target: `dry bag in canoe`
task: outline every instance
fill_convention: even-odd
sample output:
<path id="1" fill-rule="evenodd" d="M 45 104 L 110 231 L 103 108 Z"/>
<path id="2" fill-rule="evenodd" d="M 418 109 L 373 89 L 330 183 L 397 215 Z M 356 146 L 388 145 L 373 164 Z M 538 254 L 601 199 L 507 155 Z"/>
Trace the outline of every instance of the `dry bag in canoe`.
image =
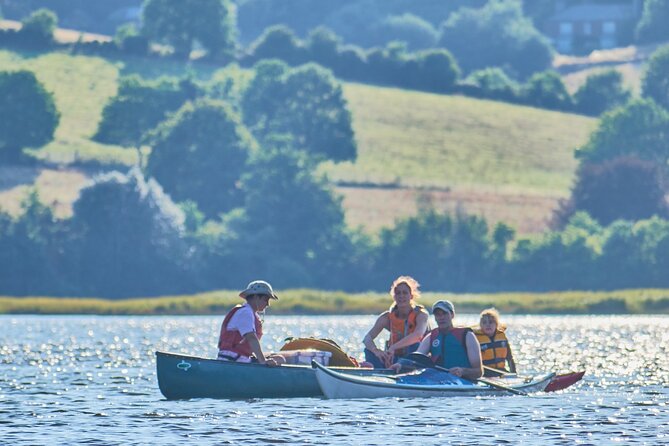
<path id="1" fill-rule="evenodd" d="M 316 350 L 330 352 L 332 355 L 329 360 L 329 366 L 334 367 L 358 367 L 357 362 L 346 354 L 334 341 L 328 339 L 306 338 L 288 338 L 285 345 L 281 347 L 280 351 L 295 350 Z"/>

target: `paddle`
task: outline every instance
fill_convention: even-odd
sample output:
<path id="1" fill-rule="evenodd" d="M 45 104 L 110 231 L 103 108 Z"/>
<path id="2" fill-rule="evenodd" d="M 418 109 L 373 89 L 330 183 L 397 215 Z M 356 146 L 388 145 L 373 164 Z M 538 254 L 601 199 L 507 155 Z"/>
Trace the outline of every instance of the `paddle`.
<path id="1" fill-rule="evenodd" d="M 408 354 L 405 358 L 413 361 L 418 364 L 424 367 L 431 368 L 449 373 L 450 373 L 447 368 L 439 366 L 433 363 L 431 359 L 427 356 L 423 354 L 417 352 L 413 352 Z M 514 394 L 521 395 L 528 395 L 527 393 L 521 390 L 512 388 L 483 378 L 479 378 L 478 381 L 492 387 L 507 391 Z"/>

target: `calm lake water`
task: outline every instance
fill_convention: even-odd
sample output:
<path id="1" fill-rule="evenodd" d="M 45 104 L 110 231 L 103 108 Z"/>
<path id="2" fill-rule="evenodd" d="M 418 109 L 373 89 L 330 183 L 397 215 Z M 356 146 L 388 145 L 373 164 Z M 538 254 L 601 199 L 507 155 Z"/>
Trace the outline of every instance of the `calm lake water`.
<path id="1" fill-rule="evenodd" d="M 506 318 L 521 372 L 588 370 L 583 382 L 562 392 L 524 396 L 436 399 L 326 400 L 317 398 L 235 401 L 205 399 L 185 401 L 166 401 L 159 392 L 155 372 L 155 349 L 213 357 L 221 317 L 154 317 L 0 316 L 0 444 L 200 444 L 461 444 L 669 444 L 669 317 L 633 316 L 515 316 Z M 268 314 L 265 321 L 266 336 L 262 343 L 266 350 L 278 349 L 286 336 L 312 336 L 333 338 L 352 354 L 361 355 L 361 338 L 374 321 L 374 316 L 275 317 Z M 457 321 L 464 324 L 476 323 L 476 315 L 459 315 Z"/>

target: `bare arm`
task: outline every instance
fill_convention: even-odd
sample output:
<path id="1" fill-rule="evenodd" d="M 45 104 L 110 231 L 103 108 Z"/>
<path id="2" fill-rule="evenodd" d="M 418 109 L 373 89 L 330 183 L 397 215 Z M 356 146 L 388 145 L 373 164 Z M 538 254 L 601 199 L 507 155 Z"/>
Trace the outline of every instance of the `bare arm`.
<path id="1" fill-rule="evenodd" d="M 483 368 L 480 349 L 480 345 L 476 337 L 473 332 L 469 332 L 466 334 L 465 343 L 470 366 L 469 368 L 463 367 L 454 367 L 448 370 L 455 375 L 470 380 L 475 380 L 479 378 L 483 375 Z"/>
<path id="2" fill-rule="evenodd" d="M 515 362 L 510 345 L 507 345 L 507 359 L 509 366 L 509 371 L 512 373 L 517 373 L 517 371 Z"/>
<path id="3" fill-rule="evenodd" d="M 272 359 L 266 359 L 264 355 L 259 341 L 255 332 L 250 332 L 244 335 L 245 340 L 249 345 L 253 353 L 257 359 L 259 364 L 276 365 L 276 362 Z"/>
<path id="4" fill-rule="evenodd" d="M 430 350 L 431 342 L 431 335 L 430 337 L 429 334 L 424 337 L 416 351 L 417 352 L 426 355 L 428 355 Z"/>
<path id="5" fill-rule="evenodd" d="M 421 341 L 423 338 L 427 329 L 429 316 L 425 310 L 422 310 L 416 318 L 416 326 L 414 331 L 405 337 L 401 339 L 397 342 L 391 345 L 388 350 L 390 353 L 394 353 L 396 350 L 404 348 L 414 344 Z"/>
<path id="6" fill-rule="evenodd" d="M 377 319 L 374 325 L 370 330 L 365 336 L 363 340 L 364 346 L 378 357 L 383 360 L 385 360 L 385 352 L 377 347 L 374 341 L 377 336 L 389 325 L 388 312 L 383 312 Z"/>

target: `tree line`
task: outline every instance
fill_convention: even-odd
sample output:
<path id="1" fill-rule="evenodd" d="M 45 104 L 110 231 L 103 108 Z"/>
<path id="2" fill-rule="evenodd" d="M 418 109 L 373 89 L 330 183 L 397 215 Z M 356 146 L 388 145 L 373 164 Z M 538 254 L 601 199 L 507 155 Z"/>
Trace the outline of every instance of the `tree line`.
<path id="1" fill-rule="evenodd" d="M 113 41 L 107 43 L 95 42 L 78 42 L 72 46 L 71 51 L 98 54 L 108 57 L 135 55 L 160 58 L 151 45 L 158 44 L 172 48 L 172 58 L 188 61 L 195 47 L 204 50 L 204 63 L 227 64 L 234 60 L 247 67 L 265 59 L 279 59 L 294 67 L 313 61 L 328 68 L 340 79 L 440 93 L 455 93 L 595 116 L 626 101 L 631 93 L 624 87 L 619 72 L 613 71 L 592 75 L 574 96 L 570 95 L 558 74 L 549 70 L 553 54 L 548 42 L 533 26 L 518 2 L 493 2 L 461 8 L 448 14 L 435 45 L 421 47 L 406 44 L 412 40 L 405 31 L 403 41 L 390 41 L 385 45 L 367 49 L 345 44 L 340 36 L 325 27 L 314 28 L 305 39 L 299 39 L 293 31 L 285 26 L 269 27 L 245 49 L 238 46 L 233 4 L 225 0 L 209 0 L 192 5 L 187 1 L 161 0 L 147 0 L 144 5 L 141 30 L 130 24 L 119 27 Z M 35 49 L 57 49 L 52 35 L 57 23 L 57 16 L 49 10 L 40 9 L 25 17 L 21 30 L 0 32 L 0 42 Z M 400 29 L 410 29 L 416 21 L 415 17 L 401 16 L 391 22 Z"/>
<path id="2" fill-rule="evenodd" d="M 604 114 L 587 145 L 576 152 L 581 164 L 571 196 L 555 215 L 554 230 L 540 236 L 519 238 L 511 227 L 502 223 L 491 228 L 482 217 L 440 214 L 429 207 L 374 236 L 346 227 L 342 205 L 326 178 L 315 173 L 320 161 L 354 161 L 357 155 L 350 116 L 339 85 L 331 72 L 311 63 L 296 68 L 275 60 L 260 61 L 250 72 L 228 72 L 208 82 L 170 78 L 148 81 L 135 76 L 121 78 L 118 93 L 106 104 L 95 138 L 102 142 L 152 148 L 144 165 L 127 172 L 110 172 L 96 177 L 73 205 L 73 217 L 61 220 L 39 201 L 38 190 L 26 196 L 21 216 L 0 215 L 0 294 L 44 294 L 118 297 L 191 292 L 215 288 L 228 288 L 255 277 L 269 277 L 280 287 L 310 287 L 356 291 L 382 288 L 390 276 L 413 273 L 433 289 L 456 291 L 587 289 L 667 286 L 669 228 L 667 206 L 664 198 L 669 142 L 666 80 L 669 48 L 662 48 L 652 57 L 644 78 L 644 96 Z M 17 159 L 23 146 L 38 146 L 51 140 L 59 119 L 52 97 L 30 72 L 20 71 L 0 75 L 0 153 L 7 159 Z M 30 120 L 42 122 L 36 135 Z"/>

